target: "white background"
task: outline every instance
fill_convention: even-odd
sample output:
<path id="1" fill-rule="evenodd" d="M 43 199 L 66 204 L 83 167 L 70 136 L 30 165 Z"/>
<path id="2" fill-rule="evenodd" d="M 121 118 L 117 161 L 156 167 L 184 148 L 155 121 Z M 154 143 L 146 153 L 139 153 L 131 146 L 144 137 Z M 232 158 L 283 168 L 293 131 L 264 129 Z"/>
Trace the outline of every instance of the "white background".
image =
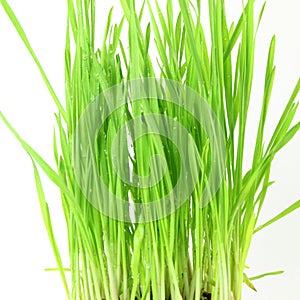
<path id="1" fill-rule="evenodd" d="M 0 121 L 0 197 L 1 201 L 0 218 L 0 299 L 6 300 L 29 299 L 33 300 L 64 299 L 64 292 L 57 272 L 45 272 L 44 268 L 56 266 L 43 224 L 34 185 L 31 162 L 18 143 Z M 7 117 L 23 137 L 49 162 L 53 165 L 52 150 L 52 140 L 55 108 L 36 67 L 4 12 L 0 8 L 0 109 Z M 266 128 L 269 136 L 299 76 L 300 66 L 300 38 L 299 34 L 300 22 L 300 2 L 293 0 L 280 1 L 274 0 L 268 2 L 257 40 L 256 63 L 253 97 L 253 104 L 250 110 L 246 165 L 250 162 L 258 115 L 257 112 L 261 98 L 268 44 L 274 32 L 277 36 L 277 50 L 276 54 L 277 76 L 275 83 L 269 118 Z M 300 210 L 290 216 L 255 236 L 250 251 L 247 263 L 250 267 L 248 276 L 276 270 L 285 270 L 285 274 L 256 281 L 257 294 L 244 286 L 244 300 L 262 300 L 299 299 L 300 291 L 300 234 Z M 66 1 L 57 0 L 47 1 L 29 0 L 25 1 L 9 0 L 25 30 L 60 99 L 64 98 L 64 78 L 63 78 Z M 272 171 L 272 180 L 276 180 L 276 184 L 271 188 L 261 216 L 261 224 L 288 206 L 295 200 L 300 199 L 300 134 L 276 158 Z M 65 237 L 64 220 L 61 212 L 59 194 L 55 187 L 43 176 L 43 181 L 53 217 L 54 228 L 67 266 L 67 245 Z M 108 7 L 119 1 L 99 1 L 99 32 L 103 33 Z M 240 11 L 241 0 L 227 0 L 229 18 L 236 20 Z M 116 20 L 120 19 L 120 10 L 115 9 Z M 300 119 L 299 111 L 296 118 Z M 258 8 L 262 2 L 258 1 Z"/>

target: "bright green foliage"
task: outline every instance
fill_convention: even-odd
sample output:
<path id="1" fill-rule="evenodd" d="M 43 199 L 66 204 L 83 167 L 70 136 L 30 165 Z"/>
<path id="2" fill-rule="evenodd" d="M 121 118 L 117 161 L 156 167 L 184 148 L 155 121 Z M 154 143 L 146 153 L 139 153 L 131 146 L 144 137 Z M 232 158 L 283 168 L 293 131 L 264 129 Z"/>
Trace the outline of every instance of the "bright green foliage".
<path id="1" fill-rule="evenodd" d="M 274 65 L 275 37 L 271 40 L 265 76 L 264 92 L 261 102 L 261 111 L 252 165 L 249 170 L 244 170 L 245 137 L 253 76 L 256 31 L 259 24 L 265 5 L 257 22 L 254 18 L 254 0 L 247 1 L 236 26 L 228 27 L 223 0 L 208 0 L 210 23 L 210 44 L 205 36 L 200 16 L 201 1 L 175 0 L 167 0 L 166 10 L 162 8 L 158 1 L 146 0 L 137 10 L 135 0 L 119 0 L 125 15 L 119 24 L 113 24 L 111 10 L 108 17 L 102 47 L 95 49 L 95 0 L 68 0 L 68 21 L 66 38 L 65 65 L 66 98 L 64 104 L 58 100 L 20 24 L 5 0 L 0 1 L 37 65 L 58 108 L 56 119 L 58 130 L 54 138 L 54 153 L 58 170 L 53 170 L 17 133 L 0 112 L 0 116 L 32 158 L 36 183 L 43 217 L 58 266 L 69 299 L 99 300 L 170 299 L 202 299 L 204 292 L 211 293 L 213 300 L 241 299 L 243 281 L 251 288 L 255 289 L 251 281 L 265 276 L 280 274 L 280 271 L 263 274 L 249 279 L 244 272 L 248 252 L 253 234 L 285 216 L 300 206 L 299 201 L 265 224 L 256 228 L 258 218 L 270 184 L 270 171 L 273 159 L 277 152 L 291 140 L 300 128 L 300 122 L 292 126 L 298 103 L 296 99 L 300 86 L 299 80 L 269 142 L 264 139 L 264 131 L 276 69 Z M 72 137 L 81 114 L 99 93 L 125 80 L 144 77 L 168 78 L 189 86 L 207 100 L 220 121 L 226 142 L 226 172 L 219 190 L 208 205 L 201 207 L 199 203 L 210 167 L 210 150 L 209 141 L 199 124 L 178 108 L 159 100 L 153 101 L 142 100 L 130 108 L 126 106 L 116 112 L 100 132 L 97 143 L 97 171 L 105 175 L 105 182 L 110 190 L 128 200 L 130 195 L 133 201 L 146 203 L 161 198 L 174 186 L 179 171 L 178 154 L 171 143 L 165 139 L 148 136 L 133 143 L 132 169 L 138 174 L 147 175 L 149 159 L 155 154 L 163 155 L 167 162 L 167 171 L 162 181 L 150 190 L 127 186 L 115 175 L 110 156 L 110 147 L 113 138 L 122 125 L 133 118 L 145 113 L 166 113 L 182 122 L 190 132 L 199 152 L 201 164 L 201 175 L 190 199 L 173 214 L 160 220 L 144 224 L 125 223 L 108 218 L 95 209 L 85 198 L 76 182 L 72 163 L 73 153 L 79 145 L 72 145 Z M 52 229 L 50 216 L 36 164 L 40 167 L 59 188 L 66 220 L 69 244 L 70 268 L 63 268 Z M 128 49 L 122 44 L 122 29 L 127 22 L 128 28 Z M 143 27 L 144 11 L 149 12 L 149 24 Z M 198 163 L 194 153 L 190 152 L 190 165 Z M 175 1 L 179 3 L 180 11 L 177 16 L 173 5 Z M 71 286 L 67 286 L 67 275 L 71 273 Z M 157 54 L 150 51 L 154 40 Z M 234 49 L 238 50 L 235 58 L 233 54 Z"/>

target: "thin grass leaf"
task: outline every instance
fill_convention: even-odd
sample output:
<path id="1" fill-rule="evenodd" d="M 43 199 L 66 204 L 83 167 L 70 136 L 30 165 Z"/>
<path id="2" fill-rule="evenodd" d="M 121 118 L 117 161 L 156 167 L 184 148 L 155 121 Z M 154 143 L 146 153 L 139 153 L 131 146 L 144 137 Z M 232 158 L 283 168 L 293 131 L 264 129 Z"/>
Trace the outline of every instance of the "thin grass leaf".
<path id="1" fill-rule="evenodd" d="M 272 276 L 280 275 L 284 273 L 284 271 L 273 271 L 275 272 L 270 272 L 262 274 L 248 278 L 252 281 L 254 281 L 265 277 Z"/>
<path id="2" fill-rule="evenodd" d="M 249 6 L 247 5 L 244 11 L 240 17 L 238 22 L 235 28 L 235 29 L 232 34 L 230 40 L 226 49 L 224 53 L 224 61 L 226 61 L 235 45 L 242 31 L 242 30 L 244 23 L 244 13 L 246 13 L 246 8 Z"/>
<path id="3" fill-rule="evenodd" d="M 257 292 L 256 288 L 255 287 L 251 281 L 252 281 L 250 278 L 249 279 L 245 273 L 243 275 L 244 277 L 244 281 L 245 283 L 248 287 L 256 292 Z"/>
<path id="4" fill-rule="evenodd" d="M 66 294 L 68 299 L 71 299 L 67 282 L 65 274 L 65 271 L 57 244 L 53 231 L 51 219 L 48 205 L 46 201 L 45 196 L 40 177 L 39 173 L 35 164 L 33 160 L 32 160 L 36 185 L 37 192 L 41 209 L 42 215 L 47 232 L 51 246 L 53 250 L 56 261 L 60 275 L 62 279 Z"/>
<path id="5" fill-rule="evenodd" d="M 276 127 L 268 146 L 267 151 L 271 149 L 278 140 L 282 138 L 282 137 L 286 132 L 294 117 L 295 111 L 296 113 L 295 101 L 298 94 L 300 90 L 300 78 L 299 78 L 291 96 L 286 106 Z"/>
<path id="6" fill-rule="evenodd" d="M 257 34 L 262 18 L 265 10 L 266 4 L 266 3 L 265 1 L 261 9 L 258 19 L 256 30 L 255 35 Z"/>
<path id="7" fill-rule="evenodd" d="M 52 86 L 45 72 L 34 51 L 22 27 L 10 6 L 9 5 L 6 0 L 1 0 L 1 4 L 6 12 L 11 21 L 30 54 L 39 70 L 42 77 L 59 111 L 65 120 L 66 120 L 66 113 Z"/>
<path id="8" fill-rule="evenodd" d="M 76 203 L 74 201 L 74 196 L 65 184 L 65 183 L 62 179 L 48 164 L 35 150 L 24 141 L 7 120 L 4 116 L 0 110 L 0 117 L 16 138 L 21 144 L 24 149 L 29 155 L 43 170 L 47 176 L 54 184 L 60 188 L 62 192 L 66 195 L 66 199 L 68 199 L 68 203 L 78 222 L 78 224 L 82 230 L 83 237 L 86 239 L 88 249 L 90 250 L 88 246 L 89 242 L 87 241 L 89 240 L 87 232 L 85 230 L 85 226 L 81 215 Z"/>
<path id="9" fill-rule="evenodd" d="M 254 233 L 256 233 L 267 227 L 285 217 L 300 207 L 300 200 L 299 200 L 293 204 L 283 211 L 267 222 L 262 225 L 261 225 L 254 230 Z"/>

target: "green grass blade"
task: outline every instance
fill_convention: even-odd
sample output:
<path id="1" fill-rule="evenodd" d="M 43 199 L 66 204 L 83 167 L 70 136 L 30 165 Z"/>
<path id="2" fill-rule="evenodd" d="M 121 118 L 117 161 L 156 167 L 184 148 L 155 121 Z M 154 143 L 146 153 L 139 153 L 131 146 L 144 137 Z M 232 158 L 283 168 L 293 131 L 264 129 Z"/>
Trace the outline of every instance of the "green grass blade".
<path id="1" fill-rule="evenodd" d="M 273 218 L 267 222 L 260 226 L 255 229 L 254 233 L 258 232 L 274 223 L 288 215 L 297 209 L 300 208 L 300 200 L 299 200 L 293 204 L 283 211 Z"/>
<path id="2" fill-rule="evenodd" d="M 243 276 L 244 274 L 244 281 L 247 286 L 251 289 L 257 292 L 256 288 L 255 287 L 251 281 L 251 279 L 247 277 L 247 276 L 244 272 Z"/>
<path id="3" fill-rule="evenodd" d="M 45 196 L 43 188 L 38 170 L 33 160 L 32 160 L 34 172 L 34 177 L 35 179 L 37 192 L 42 215 L 47 232 L 54 254 L 59 271 L 60 275 L 61 276 L 66 293 L 68 299 L 71 299 L 69 290 L 65 274 L 65 270 L 63 267 L 63 265 L 60 253 L 57 244 L 54 234 L 51 219 L 48 205 Z"/>
<path id="4" fill-rule="evenodd" d="M 248 278 L 252 281 L 254 281 L 265 277 L 272 276 L 280 275 L 284 273 L 285 272 L 281 270 L 279 271 L 275 271 L 262 274 Z"/>
<path id="5" fill-rule="evenodd" d="M 45 72 L 34 51 L 21 25 L 14 13 L 9 5 L 6 0 L 1 0 L 1 4 L 3 7 L 14 26 L 25 45 L 30 54 L 39 70 L 42 77 L 59 111 L 65 120 L 66 120 L 66 113 L 52 86 Z"/>
<path id="6" fill-rule="evenodd" d="M 294 117 L 297 107 L 296 103 L 295 102 L 297 96 L 300 90 L 300 78 L 299 78 L 291 96 L 284 110 L 273 134 L 268 146 L 267 151 L 269 151 L 278 141 L 278 140 L 282 139 L 282 136 L 285 135 Z"/>
<path id="7" fill-rule="evenodd" d="M 87 244 L 87 247 L 90 252 L 92 258 L 92 252 L 89 248 L 89 236 L 86 230 L 81 212 L 79 208 L 77 203 L 74 202 L 74 195 L 66 185 L 64 181 L 49 165 L 29 144 L 24 141 L 3 115 L 0 111 L 0 117 L 6 125 L 16 138 L 21 144 L 24 149 L 36 163 L 40 166 L 47 176 L 56 186 L 60 188 L 61 192 L 65 195 L 71 210 L 74 214 L 79 226 L 82 231 L 83 236 Z"/>
<path id="8" fill-rule="evenodd" d="M 70 196 L 70 192 L 66 186 L 62 182 L 60 177 L 40 155 L 27 143 L 26 143 L 3 115 L 1 111 L 0 113 L 0 117 L 19 142 L 20 142 L 25 151 L 35 160 L 44 171 L 50 179 L 68 195 Z"/>
<path id="9" fill-rule="evenodd" d="M 234 31 L 233 32 L 226 49 L 224 53 L 224 61 L 226 61 L 231 52 L 235 45 L 242 31 L 242 30 L 244 23 L 244 12 L 240 17 L 238 22 L 236 26 Z"/>
<path id="10" fill-rule="evenodd" d="M 253 162 L 253 168 L 261 161 L 263 154 L 263 145 L 264 131 L 267 114 L 271 95 L 272 90 L 275 76 L 275 68 L 273 64 L 274 63 L 275 43 L 275 36 L 273 36 L 269 49 L 268 61 L 267 66 L 265 78 L 265 85 L 264 94 L 259 125 L 257 135 L 255 148 Z"/>
<path id="11" fill-rule="evenodd" d="M 266 4 L 266 3 L 265 1 L 262 7 L 259 15 L 256 29 L 256 33 L 254 34 L 257 34 L 262 18 L 265 10 Z"/>

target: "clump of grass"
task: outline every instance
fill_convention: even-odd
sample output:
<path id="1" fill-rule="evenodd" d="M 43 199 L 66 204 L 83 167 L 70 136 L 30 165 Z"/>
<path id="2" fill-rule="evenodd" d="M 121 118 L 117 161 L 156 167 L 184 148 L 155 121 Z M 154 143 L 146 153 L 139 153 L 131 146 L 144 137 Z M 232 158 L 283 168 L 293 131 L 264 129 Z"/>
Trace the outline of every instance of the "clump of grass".
<path id="1" fill-rule="evenodd" d="M 250 288 L 255 289 L 251 281 L 244 272 L 248 252 L 253 234 L 285 216 L 300 206 L 299 201 L 294 204 L 265 224 L 257 227 L 257 222 L 270 184 L 270 173 L 272 162 L 277 152 L 291 140 L 300 128 L 300 123 L 292 125 L 298 105 L 296 100 L 300 87 L 299 79 L 269 141 L 265 140 L 264 133 L 275 73 L 274 59 L 275 51 L 275 36 L 271 39 L 265 75 L 264 93 L 262 97 L 260 118 L 252 164 L 249 170 L 244 170 L 245 136 L 253 76 L 256 30 L 263 12 L 263 5 L 259 20 L 255 21 L 253 0 L 247 2 L 237 23 L 229 26 L 226 17 L 224 0 L 208 0 L 210 23 L 210 49 L 200 16 L 201 1 L 178 0 L 180 11 L 177 15 L 173 9 L 174 0 L 167 0 L 165 11 L 157 1 L 144 1 L 138 10 L 134 0 L 120 0 L 125 16 L 118 24 L 112 24 L 112 10 L 109 14 L 102 46 L 98 49 L 95 44 L 96 17 L 94 0 L 68 0 L 68 17 L 65 54 L 65 71 L 66 93 L 65 104 L 58 99 L 21 26 L 7 2 L 0 1 L 35 61 L 58 109 L 56 116 L 57 131 L 54 140 L 54 153 L 57 166 L 55 171 L 18 134 L 2 114 L 0 116 L 31 157 L 42 213 L 68 299 L 125 299 L 212 299 L 217 300 L 240 299 L 244 281 Z M 206 100 L 221 124 L 222 137 L 225 141 L 226 157 L 225 173 L 218 190 L 207 205 L 199 205 L 206 181 L 211 168 L 212 146 L 201 125 L 179 107 L 158 99 L 142 99 L 138 102 L 127 102 L 110 117 L 99 132 L 94 148 L 96 159 L 90 166 L 94 168 L 86 177 L 93 176 L 94 171 L 102 173 L 106 187 L 126 201 L 145 204 L 164 197 L 175 185 L 180 172 L 180 156 L 172 143 L 165 138 L 148 136 L 134 141 L 130 159 L 126 158 L 124 166 L 126 172 L 132 169 L 141 176 L 147 176 L 151 157 L 158 154 L 166 160 L 166 173 L 158 184 L 148 189 L 123 183 L 115 173 L 110 150 L 114 136 L 122 126 L 137 117 L 146 118 L 147 114 L 166 114 L 182 123 L 189 132 L 197 151 L 188 153 L 191 169 L 200 164 L 199 177 L 191 195 L 175 212 L 161 219 L 143 223 L 125 222 L 111 218 L 100 211 L 87 200 L 77 181 L 73 159 L 81 144 L 74 144 L 74 134 L 84 112 L 99 94 L 127 80 L 156 78 L 172 80 L 191 88 Z M 53 233 L 50 214 L 37 167 L 38 165 L 59 188 L 67 226 L 70 260 L 71 287 L 67 284 L 66 274 Z M 122 40 L 122 32 L 125 22 L 128 26 L 128 51 Z M 144 28 L 143 13 L 146 9 L 149 13 L 149 24 Z M 154 39 L 157 55 L 148 50 Z M 90 179 L 85 179 L 89 189 L 95 189 Z M 280 272 L 257 275 L 253 280 Z M 181 98 L 181 104 L 190 99 L 186 95 Z M 121 142 L 129 147 L 128 140 Z M 106 201 L 99 195 L 99 202 Z M 161 93 L 169 93 L 166 88 Z"/>

